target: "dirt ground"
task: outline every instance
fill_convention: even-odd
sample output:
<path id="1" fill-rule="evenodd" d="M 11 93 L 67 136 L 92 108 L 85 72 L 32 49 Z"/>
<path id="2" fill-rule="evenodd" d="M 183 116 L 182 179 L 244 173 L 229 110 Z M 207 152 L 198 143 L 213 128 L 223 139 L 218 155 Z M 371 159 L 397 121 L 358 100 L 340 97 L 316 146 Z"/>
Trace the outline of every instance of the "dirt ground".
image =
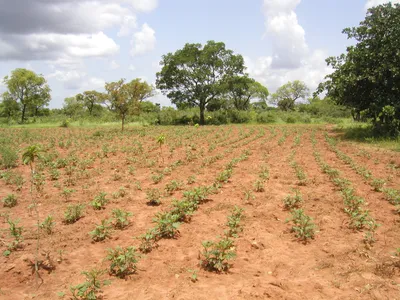
<path id="1" fill-rule="evenodd" d="M 39 269 L 39 283 L 29 262 L 34 260 L 37 246 L 36 221 L 30 190 L 30 167 L 21 163 L 10 171 L 21 176 L 26 180 L 19 191 L 17 185 L 0 178 L 0 200 L 12 193 L 17 196 L 18 204 L 12 208 L 0 207 L 0 251 L 5 251 L 11 239 L 7 218 L 20 220 L 19 225 L 23 227 L 21 247 L 7 256 L 0 256 L 0 299 L 71 299 L 70 287 L 86 280 L 81 272 L 92 268 L 107 269 L 109 264 L 105 259 L 108 248 L 132 246 L 138 247 L 140 242 L 137 238 L 154 225 L 152 221 L 156 213 L 170 208 L 173 199 L 182 199 L 184 191 L 199 186 L 209 186 L 229 162 L 246 152 L 249 157 L 234 166 L 232 177 L 195 212 L 190 222 L 181 224 L 178 238 L 159 240 L 157 248 L 142 257 L 137 266 L 137 272 L 122 280 L 105 273 L 104 278 L 111 280 L 111 285 L 103 287 L 102 299 L 359 299 L 400 299 L 400 258 L 395 254 L 400 245 L 400 221 L 394 206 L 387 201 L 383 192 L 374 191 L 372 186 L 331 150 L 323 134 L 335 135 L 326 127 L 302 126 L 222 126 L 218 127 L 163 127 L 129 128 L 123 134 L 113 129 L 16 129 L 0 131 L 19 151 L 20 158 L 25 146 L 39 143 L 44 150 L 33 166 L 46 177 L 42 194 L 33 193 L 38 199 L 39 220 L 51 214 L 56 222 L 53 234 L 40 233 L 39 257 L 53 266 L 54 270 Z M 327 164 L 339 170 L 341 175 L 350 181 L 357 195 L 365 199 L 366 207 L 379 225 L 376 231 L 376 242 L 370 247 L 363 242 L 365 232 L 351 229 L 340 191 L 318 165 L 313 154 L 316 149 Z M 227 217 L 236 205 L 244 209 L 243 230 L 235 240 L 236 258 L 231 261 L 232 266 L 227 273 L 208 272 L 199 266 L 203 240 L 215 240 L 226 231 Z M 368 169 L 374 177 L 384 179 L 386 188 L 400 189 L 400 154 L 349 142 L 341 141 L 336 146 L 358 164 Z M 290 212 L 284 209 L 283 198 L 298 188 L 304 200 L 302 207 L 318 227 L 315 238 L 306 243 L 299 241 L 291 231 Z M 113 231 L 111 237 L 101 242 L 93 242 L 89 234 L 100 221 L 110 217 L 112 210 L 118 208 L 132 212 L 131 224 L 127 229 Z M 164 195 L 160 206 L 147 206 L 146 191 L 156 188 L 162 192 L 171 180 L 182 181 L 184 186 L 172 195 Z M 85 215 L 74 224 L 63 224 L 66 206 L 77 203 L 86 204 Z M 269 169 L 269 175 L 264 192 L 255 192 L 253 186 L 259 175 L 261 166 Z M 94 210 L 89 203 L 101 192 L 105 192 L 110 201 L 104 210 Z M 51 181 L 49 161 L 55 162 L 60 158 L 66 158 L 67 166 L 58 166 L 59 178 Z M 301 185 L 290 163 L 293 158 L 304 171 L 307 181 Z M 165 174 L 160 183 L 154 183 L 152 176 L 164 170 Z M 122 186 L 126 192 L 125 197 L 112 197 Z M 196 271 L 198 281 L 192 281 L 190 269 Z M 165 135 L 165 144 L 159 145 L 156 138 Z M 66 189 L 74 190 L 68 198 L 62 192 Z M 195 183 L 187 183 L 189 176 L 195 176 Z M 317 142 L 314 149 L 312 143 L 313 131 Z M 246 192 L 254 196 L 246 199 Z"/>

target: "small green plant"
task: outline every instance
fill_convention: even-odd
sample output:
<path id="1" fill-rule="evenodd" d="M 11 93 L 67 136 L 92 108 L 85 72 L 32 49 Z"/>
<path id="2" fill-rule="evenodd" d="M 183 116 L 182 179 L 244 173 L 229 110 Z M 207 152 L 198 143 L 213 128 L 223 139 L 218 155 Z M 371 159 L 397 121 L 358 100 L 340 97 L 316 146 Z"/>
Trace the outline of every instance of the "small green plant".
<path id="1" fill-rule="evenodd" d="M 18 226 L 19 220 L 12 220 L 8 218 L 7 217 L 7 222 L 9 225 L 9 230 L 10 234 L 14 239 L 11 243 L 7 244 L 7 249 L 3 253 L 4 256 L 8 256 L 10 255 L 12 251 L 14 251 L 20 247 L 23 239 L 22 236 L 23 227 L 22 226 Z"/>
<path id="2" fill-rule="evenodd" d="M 217 182 L 226 183 L 228 182 L 232 175 L 233 169 L 229 168 L 224 170 L 220 173 L 218 174 L 217 179 L 216 177 Z"/>
<path id="3" fill-rule="evenodd" d="M 128 275 L 135 273 L 137 268 L 136 265 L 140 259 L 140 255 L 134 247 L 130 247 L 122 248 L 118 246 L 114 249 L 108 249 L 108 254 L 106 260 L 111 261 L 109 272 L 112 275 L 114 275 L 120 278 L 124 278 Z"/>
<path id="4" fill-rule="evenodd" d="M 371 183 L 371 185 L 374 189 L 374 191 L 378 192 L 382 192 L 384 188 L 384 186 L 386 183 L 387 182 L 383 179 L 373 179 Z"/>
<path id="5" fill-rule="evenodd" d="M 96 226 L 96 228 L 92 231 L 88 233 L 91 235 L 93 241 L 97 242 L 105 240 L 106 238 L 110 238 L 111 234 L 111 228 L 110 221 L 105 219 L 103 220 L 102 220 L 100 224 Z"/>
<path id="6" fill-rule="evenodd" d="M 292 232 L 294 232 L 296 237 L 305 242 L 306 242 L 310 239 L 314 239 L 315 236 L 316 226 L 313 222 L 312 218 L 304 214 L 304 211 L 301 209 L 293 209 L 291 212 L 292 218 L 289 220 L 293 222 Z"/>
<path id="7" fill-rule="evenodd" d="M 100 192 L 94 199 L 91 203 L 92 207 L 96 210 L 100 210 L 105 208 L 105 206 L 108 202 L 108 200 L 106 197 L 107 193 L 103 192 Z"/>
<path id="8" fill-rule="evenodd" d="M 85 271 L 81 273 L 85 276 L 85 282 L 72 287 L 71 285 L 70 290 L 72 294 L 72 300 L 93 300 L 100 299 L 99 295 L 102 291 L 101 289 L 105 286 L 112 284 L 109 280 L 101 280 L 101 276 L 105 274 L 105 270 L 92 269 L 91 271 Z"/>
<path id="9" fill-rule="evenodd" d="M 243 209 L 236 206 L 235 206 L 229 217 L 228 215 L 228 220 L 227 225 L 229 229 L 226 233 L 227 238 L 228 237 L 238 237 L 238 234 L 243 231 L 243 227 L 240 223 L 243 216 Z"/>
<path id="10" fill-rule="evenodd" d="M 259 178 L 262 180 L 268 180 L 270 175 L 268 167 L 264 166 L 262 166 L 259 174 Z"/>
<path id="11" fill-rule="evenodd" d="M 11 208 L 16 206 L 17 204 L 17 199 L 15 195 L 14 194 L 11 194 L 7 195 L 4 199 L 3 197 L 2 203 L 3 201 L 3 206 L 6 207 Z"/>
<path id="12" fill-rule="evenodd" d="M 180 201 L 176 200 L 173 202 L 172 207 L 171 214 L 179 216 L 179 221 L 182 222 L 189 222 L 193 214 L 198 208 L 198 203 L 194 201 L 190 201 L 186 199 L 184 199 Z"/>
<path id="13" fill-rule="evenodd" d="M 133 215 L 132 214 L 132 213 L 125 211 L 121 209 L 114 209 L 112 212 L 112 217 L 113 225 L 116 229 L 120 229 L 121 230 L 129 226 L 130 222 L 128 218 Z"/>
<path id="14" fill-rule="evenodd" d="M 202 242 L 203 249 L 202 254 L 201 252 L 202 257 L 200 261 L 201 266 L 205 269 L 211 271 L 221 272 L 226 271 L 230 268 L 229 261 L 236 257 L 236 252 L 233 240 L 226 237 L 217 242 L 210 241 L 206 241 Z"/>
<path id="15" fill-rule="evenodd" d="M 192 184 L 196 182 L 196 177 L 194 175 L 190 175 L 192 176 L 189 176 L 187 180 L 187 184 L 191 185 Z"/>
<path id="16" fill-rule="evenodd" d="M 7 169 L 12 168 L 17 166 L 18 155 L 17 151 L 8 146 L 3 145 L 1 146 L 0 147 L 0 169 Z"/>
<path id="17" fill-rule="evenodd" d="M 140 243 L 139 250 L 143 253 L 148 253 L 152 251 L 152 249 L 156 248 L 157 246 L 157 233 L 155 229 L 153 228 L 149 230 L 144 234 L 139 237 L 140 241 L 141 239 L 141 245 Z"/>
<path id="18" fill-rule="evenodd" d="M 61 196 L 66 200 L 64 201 L 68 202 L 73 192 L 74 194 L 75 190 L 73 189 L 63 188 L 62 193 L 61 191 Z"/>
<path id="19" fill-rule="evenodd" d="M 252 191 L 250 190 L 246 190 L 248 191 L 244 191 L 244 199 L 246 203 L 250 203 L 251 201 L 255 199 L 255 197 Z"/>
<path id="20" fill-rule="evenodd" d="M 164 176 L 161 172 L 160 174 L 155 174 L 151 176 L 151 178 L 154 184 L 157 184 L 162 181 L 162 180 Z"/>
<path id="21" fill-rule="evenodd" d="M 125 188 L 124 187 L 120 187 L 119 190 L 113 193 L 112 196 L 115 199 L 122 198 L 126 196 L 127 194 L 127 192 Z"/>
<path id="22" fill-rule="evenodd" d="M 48 215 L 45 219 L 40 225 L 40 228 L 45 231 L 48 235 L 51 235 L 53 233 L 55 224 L 54 218 L 50 215 Z"/>
<path id="23" fill-rule="evenodd" d="M 183 184 L 182 182 L 175 180 L 173 180 L 165 186 L 165 191 L 166 189 L 167 193 L 171 195 L 176 191 L 180 190 L 182 188 Z"/>
<path id="24" fill-rule="evenodd" d="M 84 209 L 85 206 L 82 204 L 78 204 L 74 205 L 70 205 L 68 206 L 66 211 L 64 214 L 64 222 L 67 224 L 72 224 L 79 220 L 79 219 L 83 217 Z"/>
<path id="25" fill-rule="evenodd" d="M 295 194 L 296 195 L 287 195 L 284 199 L 283 201 L 285 209 L 292 210 L 290 209 L 296 208 L 300 208 L 303 201 L 302 196 L 299 190 L 297 189 L 294 190 Z"/>
<path id="26" fill-rule="evenodd" d="M 55 181 L 59 179 L 60 173 L 58 170 L 59 169 L 53 168 L 49 170 L 51 171 L 49 173 L 50 177 L 50 180 Z"/>
<path id="27" fill-rule="evenodd" d="M 256 182 L 254 184 L 254 191 L 257 192 L 264 192 L 265 190 L 264 186 L 265 182 L 264 180 L 256 180 Z"/>
<path id="28" fill-rule="evenodd" d="M 398 190 L 390 188 L 387 188 L 382 191 L 386 194 L 385 195 L 387 200 L 393 205 L 399 205 L 400 203 L 400 193 Z"/>
<path id="29" fill-rule="evenodd" d="M 147 200 L 148 200 L 147 204 L 151 206 L 157 206 L 161 204 L 161 193 L 159 189 L 151 189 L 146 192 Z"/>
<path id="30" fill-rule="evenodd" d="M 158 212 L 153 220 L 153 222 L 157 224 L 155 228 L 156 229 L 157 237 L 160 238 L 174 238 L 179 234 L 179 230 L 178 229 L 181 223 L 179 222 L 180 216 L 178 215 L 173 214 L 170 212 Z"/>
<path id="31" fill-rule="evenodd" d="M 190 278 L 190 280 L 194 283 L 198 281 L 198 273 L 197 275 L 198 271 L 196 270 L 188 269 L 188 272 L 191 273 Z"/>

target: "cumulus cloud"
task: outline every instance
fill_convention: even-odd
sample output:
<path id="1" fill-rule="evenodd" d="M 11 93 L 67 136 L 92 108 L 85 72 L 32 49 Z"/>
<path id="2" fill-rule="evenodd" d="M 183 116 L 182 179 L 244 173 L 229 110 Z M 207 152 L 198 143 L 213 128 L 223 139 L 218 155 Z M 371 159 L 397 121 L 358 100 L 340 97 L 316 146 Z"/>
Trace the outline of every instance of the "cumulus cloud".
<path id="1" fill-rule="evenodd" d="M 144 25 L 143 23 L 141 30 L 133 35 L 133 39 L 131 41 L 131 54 L 132 56 L 141 55 L 151 51 L 155 48 L 156 41 L 155 32 L 146 22 Z"/>
<path id="2" fill-rule="evenodd" d="M 69 90 L 73 90 L 77 92 L 79 90 L 88 90 L 103 89 L 105 85 L 105 81 L 103 79 L 95 77 L 90 77 L 86 72 L 75 70 L 56 70 L 52 73 L 47 75 L 46 78 L 51 79 L 55 79 L 61 82 L 65 88 Z"/>
<path id="3" fill-rule="evenodd" d="M 156 0 L 130 0 L 131 3 L 135 10 L 139 11 L 140 12 L 149 12 L 155 9 L 158 5 L 158 1 Z"/>
<path id="4" fill-rule="evenodd" d="M 400 0 L 390 0 L 392 1 L 384 0 L 368 0 L 365 6 L 366 9 L 372 8 L 372 7 L 380 5 L 386 3 L 390 2 L 394 4 L 396 3 L 400 3 Z"/>
<path id="5" fill-rule="evenodd" d="M 273 92 L 278 88 L 289 81 L 300 80 L 304 81 L 309 87 L 313 91 L 318 85 L 331 70 L 325 63 L 325 59 L 328 55 L 323 50 L 318 50 L 311 51 L 306 42 L 304 30 L 298 21 L 295 10 L 302 0 L 264 0 L 263 11 L 266 19 L 265 24 L 268 41 L 272 43 L 272 55 L 255 58 L 245 57 L 245 61 L 249 74 L 266 86 Z"/>

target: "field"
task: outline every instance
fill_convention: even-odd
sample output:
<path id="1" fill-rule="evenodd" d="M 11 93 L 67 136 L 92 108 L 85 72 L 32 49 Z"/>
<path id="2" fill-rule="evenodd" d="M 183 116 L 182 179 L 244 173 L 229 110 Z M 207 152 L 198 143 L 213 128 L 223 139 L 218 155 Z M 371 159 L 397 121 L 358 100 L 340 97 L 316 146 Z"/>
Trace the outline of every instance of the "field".
<path id="1" fill-rule="evenodd" d="M 342 141 L 332 127 L 307 125 L 267 126 L 252 126 L 186 127 L 130 127 L 122 134 L 119 129 L 105 128 L 0 129 L 2 142 L 19 149 L 17 167 L 0 171 L 0 197 L 9 208 L 0 203 L 0 256 L 0 299 L 72 299 L 70 288 L 86 281 L 83 272 L 94 268 L 108 270 L 100 277 L 112 283 L 101 288 L 104 299 L 400 299 L 400 229 L 398 205 L 400 201 L 400 154 L 389 150 Z M 110 270 L 109 251 L 117 246 L 141 248 L 133 253 L 141 256 L 127 275 Z M 214 264 L 204 257 L 203 241 L 220 241 L 220 249 L 227 257 L 235 252 L 236 257 Z M 31 166 L 35 174 L 32 182 L 30 164 L 22 165 L 22 155 L 27 147 L 37 144 L 41 149 Z M 81 218 L 66 220 L 66 208 L 80 204 L 84 206 Z M 123 217 L 121 222 L 112 216 L 116 209 L 132 213 Z M 175 213 L 180 204 L 192 205 L 177 217 Z M 34 263 L 37 250 L 40 261 L 36 277 Z M 40 224 L 38 251 L 37 237 L 38 219 Z"/>

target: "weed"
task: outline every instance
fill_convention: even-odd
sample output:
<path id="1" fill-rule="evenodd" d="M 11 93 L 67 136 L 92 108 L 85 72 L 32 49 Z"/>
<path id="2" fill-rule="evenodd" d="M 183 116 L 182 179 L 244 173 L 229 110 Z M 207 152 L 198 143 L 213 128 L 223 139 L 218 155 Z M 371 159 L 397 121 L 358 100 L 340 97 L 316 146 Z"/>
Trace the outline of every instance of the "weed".
<path id="1" fill-rule="evenodd" d="M 139 255 L 134 247 L 130 247 L 122 248 L 118 246 L 114 249 L 108 249 L 108 255 L 105 259 L 111 262 L 109 272 L 112 275 L 114 275 L 120 278 L 124 278 L 128 275 L 135 273 L 137 268 L 136 265 L 140 258 L 140 253 Z"/>
<path id="2" fill-rule="evenodd" d="M 17 199 L 15 195 L 14 194 L 11 194 L 7 195 L 4 199 L 3 197 L 2 203 L 3 201 L 3 206 L 6 207 L 11 208 L 16 206 L 17 204 Z"/>
<path id="3" fill-rule="evenodd" d="M 197 272 L 199 271 L 195 270 L 188 269 L 188 273 L 189 272 L 191 273 L 190 280 L 193 282 L 197 282 L 198 280 L 198 276 Z"/>
<path id="4" fill-rule="evenodd" d="M 3 169 L 7 169 L 12 168 L 17 166 L 18 155 L 17 151 L 9 147 L 4 145 L 5 146 L 0 146 L 0 168 Z"/>
<path id="5" fill-rule="evenodd" d="M 64 214 L 64 222 L 67 224 L 72 224 L 79 220 L 79 219 L 83 217 L 84 207 L 86 207 L 82 204 L 78 204 L 74 205 L 70 205 L 68 206 L 66 211 Z"/>

